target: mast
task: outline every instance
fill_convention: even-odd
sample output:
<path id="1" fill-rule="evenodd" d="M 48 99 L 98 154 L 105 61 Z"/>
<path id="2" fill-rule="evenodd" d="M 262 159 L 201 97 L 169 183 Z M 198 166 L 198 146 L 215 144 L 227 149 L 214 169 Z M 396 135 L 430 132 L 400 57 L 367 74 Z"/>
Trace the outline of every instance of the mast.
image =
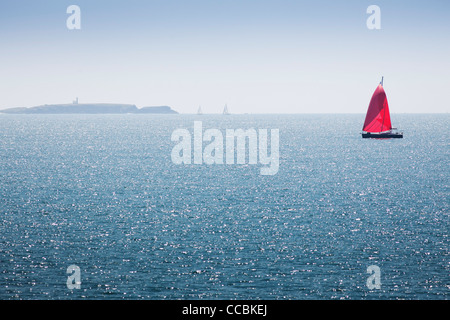
<path id="1" fill-rule="evenodd" d="M 382 123 L 384 123 L 386 111 L 387 108 L 384 108 L 383 116 L 382 119 Z M 380 85 L 383 87 L 384 76 L 382 76 L 382 81 L 381 79 Z M 380 129 L 380 134 L 381 132 L 381 127 Z"/>

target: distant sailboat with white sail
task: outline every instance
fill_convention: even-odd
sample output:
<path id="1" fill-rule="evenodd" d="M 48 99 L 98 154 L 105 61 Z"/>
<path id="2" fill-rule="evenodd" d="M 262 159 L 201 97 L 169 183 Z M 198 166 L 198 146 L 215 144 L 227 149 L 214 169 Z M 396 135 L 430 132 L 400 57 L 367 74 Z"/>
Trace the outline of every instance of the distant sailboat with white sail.
<path id="1" fill-rule="evenodd" d="M 223 115 L 230 115 L 229 111 L 228 110 L 227 104 L 226 103 L 223 111 Z"/>

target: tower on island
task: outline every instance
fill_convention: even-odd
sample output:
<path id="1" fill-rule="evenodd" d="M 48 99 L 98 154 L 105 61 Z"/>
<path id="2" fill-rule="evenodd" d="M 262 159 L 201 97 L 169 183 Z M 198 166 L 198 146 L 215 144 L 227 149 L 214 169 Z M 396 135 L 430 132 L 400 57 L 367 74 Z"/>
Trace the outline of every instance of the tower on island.
<path id="1" fill-rule="evenodd" d="M 76 98 L 73 102 L 74 105 L 77 105 L 78 103 L 78 97 L 76 97 Z"/>

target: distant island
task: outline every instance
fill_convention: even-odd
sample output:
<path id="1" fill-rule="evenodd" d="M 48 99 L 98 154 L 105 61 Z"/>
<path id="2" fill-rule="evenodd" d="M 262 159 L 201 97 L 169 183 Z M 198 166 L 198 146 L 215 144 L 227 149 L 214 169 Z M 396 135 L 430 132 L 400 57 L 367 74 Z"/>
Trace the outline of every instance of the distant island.
<path id="1" fill-rule="evenodd" d="M 78 103 L 78 98 L 71 104 L 60 104 L 46 105 L 31 107 L 19 107 L 0 110 L 0 113 L 17 114 L 129 114 L 179 114 L 175 111 L 168 106 L 157 106 L 137 108 L 136 105 L 126 104 L 91 103 L 81 104 Z"/>

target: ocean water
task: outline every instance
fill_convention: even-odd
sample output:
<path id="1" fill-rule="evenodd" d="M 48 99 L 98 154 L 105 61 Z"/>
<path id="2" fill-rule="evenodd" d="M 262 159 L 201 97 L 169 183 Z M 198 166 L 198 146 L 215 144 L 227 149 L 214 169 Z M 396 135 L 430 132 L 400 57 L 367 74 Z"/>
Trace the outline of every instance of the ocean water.
<path id="1" fill-rule="evenodd" d="M 392 122 L 404 131 L 404 139 L 380 140 L 362 139 L 360 135 L 364 115 L 57 115 L 0 115 L 0 299 L 448 299 L 450 290 L 449 227 L 449 115 L 414 115 L 392 114 Z M 260 165 L 176 165 L 171 161 L 172 133 L 177 127 L 192 130 L 194 120 L 201 120 L 205 129 L 280 129 L 280 168 L 275 176 L 260 175 Z M 81 289 L 67 289 L 69 265 L 80 267 Z M 369 288 L 367 267 L 379 266 L 380 289 Z"/>

